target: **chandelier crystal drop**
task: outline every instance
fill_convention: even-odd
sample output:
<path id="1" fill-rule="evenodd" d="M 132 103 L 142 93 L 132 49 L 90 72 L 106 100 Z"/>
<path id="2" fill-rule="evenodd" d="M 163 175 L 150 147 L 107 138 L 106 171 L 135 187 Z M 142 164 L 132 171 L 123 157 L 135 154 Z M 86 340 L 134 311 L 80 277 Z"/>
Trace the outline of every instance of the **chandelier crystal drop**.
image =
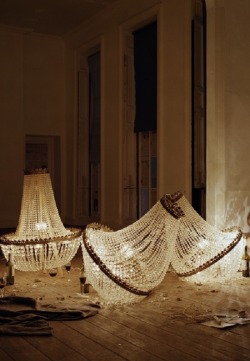
<path id="1" fill-rule="evenodd" d="M 74 257 L 80 245 L 82 237 L 82 230 L 78 228 L 65 228 L 60 218 L 56 204 L 52 187 L 50 176 L 46 169 L 36 169 L 33 173 L 24 175 L 23 193 L 19 221 L 15 233 L 11 233 L 1 236 L 0 243 L 4 256 L 7 260 L 11 257 L 16 269 L 23 271 L 34 271 L 60 267 L 64 265 Z"/>
<path id="2" fill-rule="evenodd" d="M 177 275 L 184 277 L 188 280 L 198 282 L 208 282 L 216 280 L 221 280 L 230 279 L 236 276 L 241 264 L 242 244 L 242 231 L 236 227 L 229 228 L 223 231 L 219 231 L 214 227 L 210 225 L 197 213 L 184 196 L 179 191 L 174 194 L 169 196 L 172 201 L 177 203 L 186 215 L 181 218 L 174 250 L 171 261 L 171 264 Z"/>
<path id="3" fill-rule="evenodd" d="M 83 237 L 82 248 L 84 265 L 86 270 L 88 280 L 105 303 L 113 304 L 138 302 L 144 297 L 149 295 L 151 291 L 161 283 L 166 273 L 170 263 L 179 227 L 180 218 L 184 215 L 181 209 L 174 203 L 169 201 L 167 197 L 163 197 L 142 217 L 137 221 L 130 225 L 120 230 L 116 231 L 111 230 L 106 226 L 94 223 L 87 226 Z"/>

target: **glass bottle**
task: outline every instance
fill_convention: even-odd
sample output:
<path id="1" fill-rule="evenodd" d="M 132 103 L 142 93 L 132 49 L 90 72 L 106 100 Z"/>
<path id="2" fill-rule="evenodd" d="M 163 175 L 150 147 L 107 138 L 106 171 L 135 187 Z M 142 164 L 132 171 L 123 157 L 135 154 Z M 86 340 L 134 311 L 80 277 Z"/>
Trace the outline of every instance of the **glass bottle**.
<path id="1" fill-rule="evenodd" d="M 81 294 L 84 293 L 84 286 L 86 283 L 86 273 L 83 265 L 80 271 L 80 278 L 79 276 L 80 284 L 80 292 Z"/>
<path id="2" fill-rule="evenodd" d="M 241 265 L 242 275 L 244 277 L 248 277 L 250 276 L 249 267 L 250 258 L 248 254 L 248 249 L 247 244 L 244 249 L 244 252 L 242 256 L 242 267 Z"/>
<path id="3" fill-rule="evenodd" d="M 9 253 L 8 260 L 6 264 L 6 284 L 9 285 L 14 285 L 14 282 L 15 270 L 11 255 L 11 253 Z"/>

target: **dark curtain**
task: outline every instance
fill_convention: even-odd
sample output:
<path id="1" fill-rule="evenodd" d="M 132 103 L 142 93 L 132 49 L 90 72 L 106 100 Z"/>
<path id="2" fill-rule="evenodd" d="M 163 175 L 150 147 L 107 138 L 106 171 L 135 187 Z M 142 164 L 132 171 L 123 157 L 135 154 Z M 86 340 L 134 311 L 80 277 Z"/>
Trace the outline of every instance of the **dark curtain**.
<path id="1" fill-rule="evenodd" d="M 134 41 L 134 59 L 135 81 L 135 97 L 136 109 L 134 129 L 135 132 L 155 131 L 157 127 L 157 23 L 154 22 L 134 32 L 133 31 Z"/>
<path id="2" fill-rule="evenodd" d="M 92 163 L 100 163 L 100 52 L 98 52 L 88 57 L 89 74 L 90 90 L 91 92 L 89 108 L 90 108 L 90 115 L 89 120 L 90 118 L 89 129 L 89 161 Z"/>

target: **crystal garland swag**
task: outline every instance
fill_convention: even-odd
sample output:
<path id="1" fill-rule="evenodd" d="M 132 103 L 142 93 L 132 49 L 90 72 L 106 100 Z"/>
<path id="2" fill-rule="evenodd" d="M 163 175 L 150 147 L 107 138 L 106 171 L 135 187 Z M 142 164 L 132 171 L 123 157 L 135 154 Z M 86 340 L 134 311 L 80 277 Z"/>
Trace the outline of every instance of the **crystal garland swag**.
<path id="1" fill-rule="evenodd" d="M 221 231 L 210 225 L 196 212 L 181 192 L 177 192 L 169 196 L 172 201 L 177 203 L 185 213 L 185 217 L 181 219 L 178 232 L 174 250 L 171 261 L 171 264 L 177 275 L 185 277 L 188 280 L 198 282 L 207 282 L 222 279 L 226 280 L 236 276 L 241 264 L 242 242 L 241 243 L 242 233 L 240 229 L 235 227 Z"/>
<path id="2" fill-rule="evenodd" d="M 63 266 L 74 257 L 80 245 L 82 237 L 82 230 L 77 228 L 66 229 L 63 224 L 60 218 L 54 197 L 49 173 L 43 169 L 37 169 L 31 174 L 24 175 L 23 194 L 21 208 L 18 225 L 15 233 L 11 233 L 1 236 L 0 243 L 4 255 L 7 260 L 11 257 L 16 269 L 23 271 L 34 271 Z"/>
<path id="3" fill-rule="evenodd" d="M 183 215 L 181 209 L 174 203 L 169 201 L 167 197 L 163 197 L 146 214 L 133 224 L 117 231 L 113 231 L 103 225 L 95 224 L 89 224 L 86 229 L 83 238 L 82 247 L 84 263 L 87 275 L 88 281 L 106 303 L 127 303 L 136 302 L 148 295 L 157 286 L 162 282 L 168 268 L 172 255 L 179 226 L 180 219 Z"/>

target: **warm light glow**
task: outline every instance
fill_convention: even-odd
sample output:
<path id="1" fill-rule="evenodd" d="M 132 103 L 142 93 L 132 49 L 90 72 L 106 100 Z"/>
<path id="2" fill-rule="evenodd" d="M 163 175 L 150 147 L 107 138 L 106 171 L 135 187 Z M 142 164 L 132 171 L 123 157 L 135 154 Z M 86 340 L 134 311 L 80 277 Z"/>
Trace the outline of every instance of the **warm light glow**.
<path id="1" fill-rule="evenodd" d="M 241 260 L 243 249 L 243 237 L 242 240 L 227 254 L 221 259 L 204 270 L 193 275 L 185 278 L 188 281 L 196 283 L 208 283 L 223 282 L 231 281 L 239 277 L 239 272 L 241 265 Z"/>
<path id="2" fill-rule="evenodd" d="M 35 227 L 38 231 L 42 231 L 47 229 L 47 224 L 44 222 L 37 222 Z"/>
<path id="3" fill-rule="evenodd" d="M 240 229 L 236 227 L 221 231 L 210 225 L 197 213 L 184 196 L 180 192 L 170 196 L 179 205 L 185 214 L 180 221 L 180 225 L 171 262 L 173 268 L 178 275 L 190 281 L 203 282 L 207 282 L 230 279 L 236 276 L 241 264 L 242 244 L 242 233 Z"/>
<path id="4" fill-rule="evenodd" d="M 134 254 L 134 253 L 133 249 L 128 246 L 130 245 L 125 244 L 127 245 L 122 246 L 121 251 L 121 252 L 124 256 L 126 258 L 131 258 Z"/>

